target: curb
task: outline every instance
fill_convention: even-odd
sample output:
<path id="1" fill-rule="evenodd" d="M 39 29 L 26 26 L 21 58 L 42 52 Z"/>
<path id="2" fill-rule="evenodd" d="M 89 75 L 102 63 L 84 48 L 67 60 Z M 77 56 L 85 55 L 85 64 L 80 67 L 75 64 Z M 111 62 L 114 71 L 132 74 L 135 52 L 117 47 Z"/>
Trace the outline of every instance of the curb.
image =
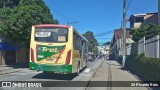
<path id="1" fill-rule="evenodd" d="M 102 64 L 102 62 L 105 60 L 102 60 L 100 64 L 95 70 L 95 72 L 93 72 L 93 76 L 92 74 L 91 78 L 94 77 L 97 71 L 100 67 Z M 90 78 L 89 81 L 91 80 Z"/>
<path id="2" fill-rule="evenodd" d="M 94 69 L 86 81 L 86 85 L 85 83 L 84 87 L 79 87 L 76 89 L 71 88 L 70 90 L 73 90 L 71 89 L 76 90 L 87 90 L 89 83 L 91 80 L 93 76 L 94 78 L 94 76 L 101 65 L 104 60 L 105 59 L 101 59 L 100 64 L 99 62 L 99 66 L 98 64 L 96 68 L 94 68 Z"/>
<path id="3" fill-rule="evenodd" d="M 2 73 L 4 72 L 0 72 L 0 75 L 3 75 L 13 73 L 23 71 L 21 70 L 13 70 L 15 71 L 6 72 Z"/>
<path id="4" fill-rule="evenodd" d="M 11 67 L 6 68 L 8 69 L 4 69 L 0 70 L 0 72 L 2 72 L 7 70 L 14 69 Z"/>
<path id="5" fill-rule="evenodd" d="M 88 82 L 86 88 L 85 86 L 84 90 L 87 90 L 87 88 L 89 84 L 89 82 L 90 82 L 92 77 L 94 77 L 96 73 L 102 64 L 102 62 L 106 59 L 102 59 L 101 63 L 100 63 L 96 69 L 95 69 Z"/>
<path id="6" fill-rule="evenodd" d="M 104 60 L 102 59 L 101 63 L 100 63 L 93 73 L 93 74 L 89 80 L 90 81 L 92 77 L 96 74 L 97 70 L 99 69 L 102 64 L 102 63 L 105 59 Z"/>

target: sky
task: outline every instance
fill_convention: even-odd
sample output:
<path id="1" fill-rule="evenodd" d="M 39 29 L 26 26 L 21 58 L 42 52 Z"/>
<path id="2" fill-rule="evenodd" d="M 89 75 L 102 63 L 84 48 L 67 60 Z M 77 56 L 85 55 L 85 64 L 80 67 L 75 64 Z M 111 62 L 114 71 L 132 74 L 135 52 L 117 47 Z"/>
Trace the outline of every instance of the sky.
<path id="1" fill-rule="evenodd" d="M 80 33 L 83 34 L 87 31 L 91 31 L 94 33 L 95 37 L 98 41 L 99 42 L 104 42 L 111 41 L 111 39 L 113 36 L 113 30 L 121 27 L 121 23 L 123 15 L 123 0 L 44 0 L 45 3 L 49 8 L 54 19 L 57 19 L 59 22 L 59 24 L 67 24 L 67 22 L 72 23 L 71 25 Z M 128 18 L 133 14 L 140 14 L 152 12 L 158 12 L 158 0 L 127 0 L 127 18 Z M 129 21 L 127 24 L 127 27 L 129 27 Z M 76 23 L 73 24 L 73 21 L 74 22 Z M 99 35 L 101 36 L 96 36 Z"/>

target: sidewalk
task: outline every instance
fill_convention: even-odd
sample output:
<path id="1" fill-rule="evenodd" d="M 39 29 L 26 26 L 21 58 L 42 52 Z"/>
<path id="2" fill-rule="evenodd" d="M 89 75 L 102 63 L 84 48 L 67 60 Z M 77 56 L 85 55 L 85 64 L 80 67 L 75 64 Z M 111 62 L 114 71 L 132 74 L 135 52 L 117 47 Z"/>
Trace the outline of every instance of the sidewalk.
<path id="1" fill-rule="evenodd" d="M 22 69 L 28 67 L 25 65 L 13 65 L 9 66 L 7 65 L 5 66 L 0 66 L 0 75 L 4 75 L 7 74 L 21 71 Z"/>
<path id="2" fill-rule="evenodd" d="M 113 60 L 109 60 L 109 61 L 104 60 L 101 65 L 98 69 L 96 73 L 91 80 L 92 81 L 140 81 L 137 78 L 126 70 L 121 69 L 121 65 L 117 62 Z M 107 84 L 106 87 L 88 87 L 87 90 L 150 90 L 146 87 L 125 87 L 125 84 L 124 87 L 112 87 L 112 85 L 113 84 L 109 84 L 110 87 L 109 88 Z M 121 84 L 125 83 L 123 82 L 119 83 Z M 93 82 L 89 83 L 92 84 L 92 83 Z"/>

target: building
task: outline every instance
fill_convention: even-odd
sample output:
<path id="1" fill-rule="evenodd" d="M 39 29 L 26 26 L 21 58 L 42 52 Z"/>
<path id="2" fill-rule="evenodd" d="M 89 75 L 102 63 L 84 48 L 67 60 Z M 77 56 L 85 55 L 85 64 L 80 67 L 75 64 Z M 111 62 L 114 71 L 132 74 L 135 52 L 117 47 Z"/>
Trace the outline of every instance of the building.
<path id="1" fill-rule="evenodd" d="M 0 66 L 3 65 L 8 65 L 23 64 L 27 64 L 26 56 L 26 52 L 25 49 L 23 49 L 18 46 L 14 46 L 9 44 L 5 42 L 5 38 L 0 35 Z"/>
<path id="2" fill-rule="evenodd" d="M 105 55 L 109 55 L 110 45 L 101 45 L 97 46 L 99 52 L 97 53 Z"/>
<path id="3" fill-rule="evenodd" d="M 142 25 L 146 25 L 152 23 L 153 24 L 157 24 L 158 26 L 158 13 L 147 13 L 145 14 L 135 14 L 131 15 L 129 19 L 130 23 L 130 29 L 134 29 L 138 28 Z"/>
<path id="4" fill-rule="evenodd" d="M 123 41 L 123 30 L 121 29 L 115 29 L 114 32 L 113 37 L 111 43 L 112 55 L 114 59 L 117 59 L 120 53 L 119 51 L 122 49 Z M 126 29 L 126 44 L 130 44 L 134 42 L 132 39 L 132 35 L 130 33 L 130 29 Z"/>

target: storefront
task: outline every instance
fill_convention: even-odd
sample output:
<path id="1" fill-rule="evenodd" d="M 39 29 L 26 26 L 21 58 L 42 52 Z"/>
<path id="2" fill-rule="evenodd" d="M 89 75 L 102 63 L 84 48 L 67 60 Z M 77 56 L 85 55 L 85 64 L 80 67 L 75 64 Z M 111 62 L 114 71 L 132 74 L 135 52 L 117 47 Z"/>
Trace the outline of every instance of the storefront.
<path id="1" fill-rule="evenodd" d="M 16 64 L 16 51 L 20 49 L 19 46 L 13 46 L 7 43 L 0 43 L 0 65 L 9 65 Z"/>

